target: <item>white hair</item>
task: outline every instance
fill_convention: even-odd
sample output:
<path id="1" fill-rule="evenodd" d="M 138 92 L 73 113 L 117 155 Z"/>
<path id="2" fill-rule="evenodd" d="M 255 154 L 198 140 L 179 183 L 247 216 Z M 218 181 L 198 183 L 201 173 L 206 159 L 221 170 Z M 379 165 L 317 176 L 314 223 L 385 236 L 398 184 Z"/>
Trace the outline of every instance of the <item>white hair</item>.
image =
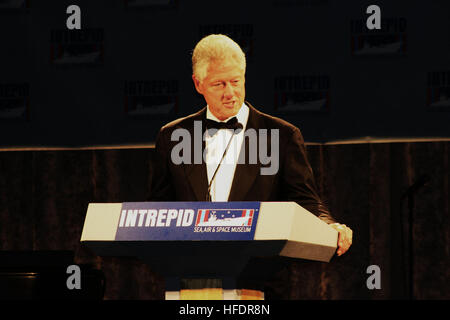
<path id="1" fill-rule="evenodd" d="M 227 36 L 220 34 L 211 34 L 201 39 L 194 48 L 192 56 L 192 62 L 193 74 L 200 82 L 206 77 L 209 64 L 213 61 L 221 61 L 231 59 L 235 60 L 240 66 L 245 74 L 246 62 L 245 54 L 237 43 Z"/>

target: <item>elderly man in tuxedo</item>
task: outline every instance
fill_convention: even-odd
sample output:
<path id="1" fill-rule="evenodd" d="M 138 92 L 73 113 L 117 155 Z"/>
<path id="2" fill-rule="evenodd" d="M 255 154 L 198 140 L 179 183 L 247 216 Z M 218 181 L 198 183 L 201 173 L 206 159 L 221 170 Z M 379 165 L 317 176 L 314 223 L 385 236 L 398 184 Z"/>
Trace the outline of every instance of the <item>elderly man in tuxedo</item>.
<path id="1" fill-rule="evenodd" d="M 214 201 L 294 201 L 328 223 L 339 232 L 337 255 L 342 255 L 347 251 L 352 243 L 352 229 L 335 221 L 321 200 L 316 189 L 312 170 L 308 161 L 302 134 L 297 127 L 281 119 L 262 113 L 245 100 L 245 79 L 246 61 L 244 53 L 237 43 L 225 35 L 210 35 L 203 38 L 195 47 L 192 58 L 193 73 L 192 77 L 196 89 L 205 99 L 206 107 L 191 115 L 174 121 L 161 128 L 156 141 L 156 149 L 154 175 L 152 180 L 151 201 L 202 201 L 206 199 Z M 246 144 L 246 132 L 252 131 L 258 134 L 256 146 L 260 146 L 261 138 L 267 145 L 267 153 L 272 157 L 254 157 L 255 150 L 250 140 Z M 188 133 L 193 139 L 189 148 L 179 149 L 179 141 L 172 136 L 178 132 Z M 213 127 L 219 130 L 204 130 Z M 201 135 L 196 132 L 201 127 Z"/>

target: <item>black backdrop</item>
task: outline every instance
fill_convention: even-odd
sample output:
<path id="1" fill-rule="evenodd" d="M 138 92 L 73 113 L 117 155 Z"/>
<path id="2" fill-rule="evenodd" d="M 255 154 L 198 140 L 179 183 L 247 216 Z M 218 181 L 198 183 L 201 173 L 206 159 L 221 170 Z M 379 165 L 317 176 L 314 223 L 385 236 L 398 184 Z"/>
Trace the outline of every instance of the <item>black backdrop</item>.
<path id="1" fill-rule="evenodd" d="M 400 1 L 274 0 L 246 1 L 229 0 L 225 3 L 214 1 L 97 0 L 93 1 L 1 0 L 0 5 L 0 146 L 74 146 L 152 143 L 160 126 L 174 118 L 191 113 L 203 106 L 203 99 L 195 92 L 191 78 L 190 54 L 195 44 L 204 34 L 225 32 L 241 44 L 248 56 L 248 66 L 246 78 L 247 100 L 265 112 L 278 115 L 300 127 L 307 141 L 324 141 L 362 137 L 450 137 L 450 101 L 450 3 L 444 0 Z M 76 3 L 81 9 L 81 32 L 68 31 L 66 27 L 66 7 Z M 368 15 L 365 10 L 371 3 L 381 7 L 382 30 L 368 30 L 365 25 Z"/>

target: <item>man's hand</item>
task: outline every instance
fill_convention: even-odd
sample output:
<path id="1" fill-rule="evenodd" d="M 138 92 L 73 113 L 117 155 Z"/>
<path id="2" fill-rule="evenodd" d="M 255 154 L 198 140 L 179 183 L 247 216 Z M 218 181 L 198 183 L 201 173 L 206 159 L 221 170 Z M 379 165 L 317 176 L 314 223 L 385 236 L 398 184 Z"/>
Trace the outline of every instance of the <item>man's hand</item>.
<path id="1" fill-rule="evenodd" d="M 351 229 L 344 224 L 334 223 L 335 224 L 330 224 L 330 226 L 337 230 L 339 235 L 338 238 L 338 246 L 337 255 L 340 256 L 346 252 L 348 250 L 352 243 L 352 237 L 353 233 Z"/>

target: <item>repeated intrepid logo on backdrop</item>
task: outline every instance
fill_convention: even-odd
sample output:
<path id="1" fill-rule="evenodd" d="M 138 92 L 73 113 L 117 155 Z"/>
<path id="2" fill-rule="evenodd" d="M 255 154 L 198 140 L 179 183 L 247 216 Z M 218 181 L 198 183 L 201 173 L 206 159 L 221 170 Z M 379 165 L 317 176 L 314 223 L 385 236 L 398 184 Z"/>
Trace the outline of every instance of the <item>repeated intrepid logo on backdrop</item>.
<path id="1" fill-rule="evenodd" d="M 102 65 L 104 60 L 104 29 L 100 28 L 84 28 L 80 30 L 56 29 L 51 30 L 50 61 L 52 65 L 59 66 L 95 66 Z"/>
<path id="2" fill-rule="evenodd" d="M 210 24 L 206 25 L 199 25 L 199 39 L 200 39 L 210 34 L 224 34 L 232 38 L 235 42 L 239 44 L 246 55 L 247 60 L 251 59 L 254 53 L 254 30 L 253 25 L 249 24 Z"/>
<path id="3" fill-rule="evenodd" d="M 365 19 L 350 20 L 351 46 L 351 52 L 353 56 L 402 56 L 406 54 L 407 50 L 407 20 L 404 18 L 381 18 L 381 29 L 368 30 Z"/>
<path id="4" fill-rule="evenodd" d="M 30 91 L 28 83 L 0 83 L 0 120 L 29 120 L 30 116 L 30 106 L 29 91 Z"/>
<path id="5" fill-rule="evenodd" d="M 179 89 L 178 80 L 147 80 L 145 81 L 135 80 L 133 81 L 126 81 L 124 91 L 124 109 L 126 114 L 132 116 L 174 115 L 178 113 L 178 105 Z"/>
<path id="6" fill-rule="evenodd" d="M 450 111 L 450 71 L 437 71 L 435 72 L 429 72 L 427 78 L 427 111 Z"/>
<path id="7" fill-rule="evenodd" d="M 0 0 L 0 12 L 3 11 L 28 11 L 30 7 L 30 1 L 32 0 Z"/>
<path id="8" fill-rule="evenodd" d="M 274 103 L 275 111 L 279 113 L 314 112 L 329 112 L 330 88 L 330 80 L 328 75 L 292 75 L 290 76 L 279 76 L 274 79 Z"/>

